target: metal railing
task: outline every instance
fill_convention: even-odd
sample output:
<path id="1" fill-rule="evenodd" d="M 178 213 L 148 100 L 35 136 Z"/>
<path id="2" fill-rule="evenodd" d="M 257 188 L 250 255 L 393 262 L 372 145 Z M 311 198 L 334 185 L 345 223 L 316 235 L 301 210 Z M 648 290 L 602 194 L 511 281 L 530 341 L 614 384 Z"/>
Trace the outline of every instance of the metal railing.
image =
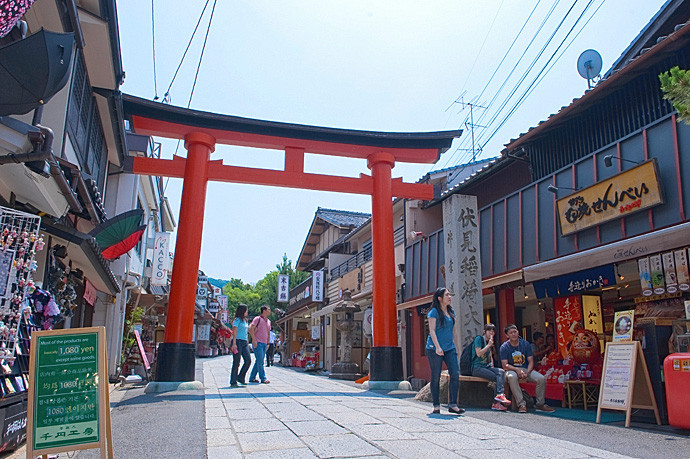
<path id="1" fill-rule="evenodd" d="M 372 259 L 372 247 L 370 245 L 343 263 L 329 270 L 328 283 L 335 279 L 343 277 L 347 273 L 361 266 Z"/>

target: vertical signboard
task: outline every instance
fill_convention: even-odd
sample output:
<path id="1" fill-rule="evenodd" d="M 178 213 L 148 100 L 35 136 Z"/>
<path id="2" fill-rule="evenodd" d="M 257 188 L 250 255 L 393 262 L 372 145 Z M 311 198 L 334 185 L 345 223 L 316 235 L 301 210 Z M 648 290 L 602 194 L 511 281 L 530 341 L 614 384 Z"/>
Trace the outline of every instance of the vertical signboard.
<path id="1" fill-rule="evenodd" d="M 687 253 L 685 248 L 674 251 L 675 264 L 677 272 L 678 288 L 683 291 L 687 291 L 690 290 L 690 272 L 688 268 L 688 262 Z"/>
<path id="2" fill-rule="evenodd" d="M 582 325 L 582 312 L 581 297 L 577 295 L 572 296 L 555 298 L 553 302 L 556 318 L 556 339 L 558 348 L 563 358 L 567 358 L 568 353 L 567 346 L 579 324 Z"/>
<path id="3" fill-rule="evenodd" d="M 663 268 L 662 259 L 660 253 L 649 257 L 650 264 L 651 278 L 654 295 L 655 294 L 659 295 L 665 293 L 665 278 Z"/>
<path id="4" fill-rule="evenodd" d="M 676 293 L 678 290 L 678 285 L 676 272 L 676 268 L 674 260 L 674 252 L 667 252 L 662 254 L 662 258 L 663 262 L 666 287 L 666 291 L 669 293 Z"/>
<path id="5" fill-rule="evenodd" d="M 277 302 L 289 302 L 289 275 L 280 274 L 278 277 L 278 281 Z"/>
<path id="6" fill-rule="evenodd" d="M 445 231 L 445 285 L 453 295 L 452 304 L 456 312 L 457 322 L 455 341 L 457 346 L 461 347 L 483 331 L 484 321 L 483 312 L 479 223 L 478 219 L 477 200 L 475 196 L 455 194 L 443 201 L 443 220 Z"/>
<path id="7" fill-rule="evenodd" d="M 323 302 L 323 271 L 312 271 L 312 291 L 313 289 L 312 297 L 312 301 L 317 302 Z"/>
<path id="8" fill-rule="evenodd" d="M 653 293 L 653 289 L 651 277 L 651 270 L 650 265 L 649 258 L 645 257 L 645 258 L 638 259 L 638 265 L 639 277 L 641 286 L 642 294 L 645 296 L 651 296 Z"/>
<path id="9" fill-rule="evenodd" d="M 168 274 L 170 258 L 169 255 L 170 233 L 164 232 L 157 232 L 154 239 L 154 250 L 152 274 L 150 281 L 151 285 L 167 285 Z"/>
<path id="10" fill-rule="evenodd" d="M 113 458 L 108 389 L 107 382 L 105 332 L 104 327 L 90 327 L 88 328 L 32 332 L 29 377 L 27 444 L 27 457 L 57 452 L 94 448 L 101 448 L 101 456 Z"/>

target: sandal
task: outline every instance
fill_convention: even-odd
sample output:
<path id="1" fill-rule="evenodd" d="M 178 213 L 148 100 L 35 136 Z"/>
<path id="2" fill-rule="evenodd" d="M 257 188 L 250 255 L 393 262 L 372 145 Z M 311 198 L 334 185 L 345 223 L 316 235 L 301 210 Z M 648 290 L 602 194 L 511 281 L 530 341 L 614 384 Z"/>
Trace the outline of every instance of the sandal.
<path id="1" fill-rule="evenodd" d="M 430 414 L 440 414 L 440 407 L 434 407 L 432 413 Z"/>

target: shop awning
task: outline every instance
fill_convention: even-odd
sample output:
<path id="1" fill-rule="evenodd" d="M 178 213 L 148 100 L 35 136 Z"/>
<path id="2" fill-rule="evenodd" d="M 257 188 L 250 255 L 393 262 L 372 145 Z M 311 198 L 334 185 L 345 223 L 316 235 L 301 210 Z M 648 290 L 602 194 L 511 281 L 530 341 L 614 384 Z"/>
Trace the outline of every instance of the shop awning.
<path id="1" fill-rule="evenodd" d="M 485 289 L 507 284 L 515 282 L 523 282 L 523 270 L 519 268 L 519 270 L 495 276 L 482 280 L 482 289 Z"/>
<path id="2" fill-rule="evenodd" d="M 340 301 L 335 303 L 334 303 L 327 306 L 319 310 L 312 314 L 312 318 L 317 318 L 328 315 L 334 313 L 334 309 L 340 304 L 343 303 Z"/>
<path id="3" fill-rule="evenodd" d="M 397 307 L 398 310 L 403 310 L 408 309 L 424 304 L 430 303 L 433 298 L 433 293 L 426 295 L 398 304 Z"/>
<path id="4" fill-rule="evenodd" d="M 587 250 L 527 267 L 523 269 L 525 282 L 532 282 L 536 280 L 545 279 L 570 273 L 576 270 L 591 268 L 611 263 L 617 263 L 642 257 L 659 252 L 670 250 L 686 246 L 690 232 L 690 221 L 675 226 Z"/>
<path id="5" fill-rule="evenodd" d="M 53 236 L 53 243 L 66 245 L 67 251 L 67 257 L 73 262 L 73 267 L 81 269 L 92 284 L 100 291 L 115 295 L 121 291 L 120 286 L 110 268 L 108 263 L 102 256 L 99 248 L 93 238 L 86 234 L 62 224 L 51 221 L 44 217 L 41 222 L 41 230 Z"/>

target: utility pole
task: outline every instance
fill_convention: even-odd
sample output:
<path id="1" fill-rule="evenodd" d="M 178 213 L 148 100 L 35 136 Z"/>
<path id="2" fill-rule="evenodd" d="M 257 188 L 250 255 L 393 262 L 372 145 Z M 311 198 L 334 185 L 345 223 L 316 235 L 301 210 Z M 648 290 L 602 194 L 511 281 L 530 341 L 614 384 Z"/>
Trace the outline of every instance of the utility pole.
<path id="1" fill-rule="evenodd" d="M 472 150 L 472 161 L 476 160 L 477 152 L 475 148 L 475 128 L 485 128 L 488 126 L 474 124 L 473 113 L 474 108 L 483 109 L 487 109 L 488 107 L 480 105 L 475 104 L 471 102 L 464 102 L 462 96 L 459 101 L 457 100 L 454 102 L 463 106 L 463 111 L 466 106 L 470 108 L 470 119 L 469 123 L 465 121 L 465 126 L 469 128 L 471 133 Z"/>

